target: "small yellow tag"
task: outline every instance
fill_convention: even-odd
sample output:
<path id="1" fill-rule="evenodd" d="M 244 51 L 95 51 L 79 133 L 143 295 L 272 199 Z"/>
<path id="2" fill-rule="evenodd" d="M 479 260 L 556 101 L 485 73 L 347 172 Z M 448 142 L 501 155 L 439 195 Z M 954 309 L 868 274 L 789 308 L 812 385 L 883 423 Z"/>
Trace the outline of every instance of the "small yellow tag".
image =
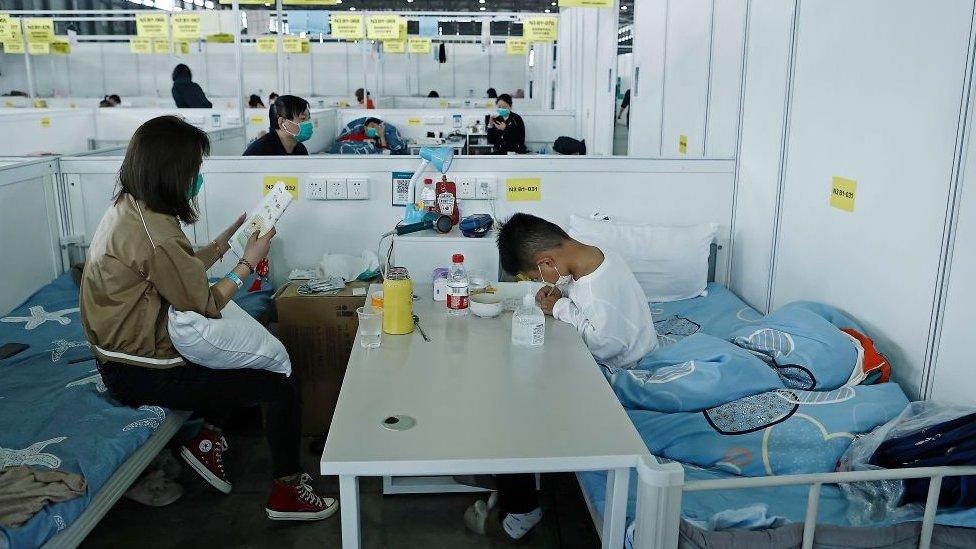
<path id="1" fill-rule="evenodd" d="M 679 135 L 679 146 L 678 144 L 679 153 L 683 154 L 687 154 L 688 150 L 688 137 L 685 135 Z"/>
<path id="2" fill-rule="evenodd" d="M 261 116 L 251 116 L 250 119 L 250 124 L 255 125 L 263 125 L 265 121 L 264 122 L 264 118 Z"/>
<path id="3" fill-rule="evenodd" d="M 541 178 L 515 178 L 506 180 L 506 201 L 541 201 Z"/>
<path id="4" fill-rule="evenodd" d="M 265 195 L 269 193 L 276 183 L 281 182 L 285 184 L 285 188 L 292 196 L 295 200 L 299 198 L 299 177 L 265 176 L 263 179 L 262 187 L 263 191 L 262 195 Z"/>
<path id="5" fill-rule="evenodd" d="M 835 176 L 832 179 L 832 189 L 829 203 L 832 207 L 849 212 L 853 212 L 855 202 L 857 182 L 853 180 Z"/>
<path id="6" fill-rule="evenodd" d="M 420 126 L 422 122 L 420 117 L 411 117 L 409 118 L 408 119 L 408 125 L 413 126 Z"/>
<path id="7" fill-rule="evenodd" d="M 51 119 L 47 117 L 44 117 L 40 119 L 40 123 L 41 127 L 46 128 L 50 127 L 51 123 Z"/>

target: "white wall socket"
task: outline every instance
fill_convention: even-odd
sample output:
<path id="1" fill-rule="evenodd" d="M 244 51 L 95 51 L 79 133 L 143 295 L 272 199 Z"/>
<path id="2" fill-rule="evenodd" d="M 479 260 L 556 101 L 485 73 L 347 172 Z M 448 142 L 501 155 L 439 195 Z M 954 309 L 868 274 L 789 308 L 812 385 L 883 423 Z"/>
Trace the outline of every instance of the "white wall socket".
<path id="1" fill-rule="evenodd" d="M 457 191 L 459 199 L 475 199 L 476 197 L 477 179 L 472 176 L 458 176 L 456 180 Z"/>
<path id="2" fill-rule="evenodd" d="M 364 178 L 349 178 L 347 181 L 347 198 L 350 200 L 366 200 L 369 198 L 368 193 L 368 179 Z"/>
<path id="3" fill-rule="evenodd" d="M 327 200 L 327 178 L 323 176 L 310 176 L 305 185 L 304 193 L 307 200 Z"/>
<path id="4" fill-rule="evenodd" d="M 477 180 L 476 199 L 493 199 L 495 196 L 495 191 L 497 179 L 494 177 L 479 177 Z"/>
<path id="5" fill-rule="evenodd" d="M 326 198 L 329 200 L 342 200 L 347 198 L 347 180 L 344 178 L 333 178 L 329 177 L 327 181 L 327 194 Z"/>

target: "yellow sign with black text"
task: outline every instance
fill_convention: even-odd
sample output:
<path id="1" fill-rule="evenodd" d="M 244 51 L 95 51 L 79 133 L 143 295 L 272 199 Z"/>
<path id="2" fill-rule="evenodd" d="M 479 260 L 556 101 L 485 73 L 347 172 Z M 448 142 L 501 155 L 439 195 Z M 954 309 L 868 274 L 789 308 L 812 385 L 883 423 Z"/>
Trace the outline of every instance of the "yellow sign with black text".
<path id="1" fill-rule="evenodd" d="M 55 37 L 55 39 L 51 42 L 50 47 L 51 54 L 67 55 L 71 53 L 71 47 L 70 43 L 68 39 L 63 37 Z"/>
<path id="2" fill-rule="evenodd" d="M 552 42 L 557 39 L 558 29 L 558 18 L 554 17 L 531 17 L 523 20 L 523 38 L 531 42 Z"/>
<path id="3" fill-rule="evenodd" d="M 678 148 L 680 154 L 688 154 L 688 137 L 685 135 L 679 135 Z"/>
<path id="4" fill-rule="evenodd" d="M 286 53 L 302 53 L 302 38 L 297 36 L 284 36 L 282 40 L 283 40 L 283 51 Z"/>
<path id="5" fill-rule="evenodd" d="M 367 38 L 374 40 L 394 40 L 399 38 L 400 32 L 400 17 L 396 15 L 370 15 L 367 20 Z"/>
<path id="6" fill-rule="evenodd" d="M 541 201 L 541 178 L 514 178 L 506 180 L 506 201 Z"/>
<path id="7" fill-rule="evenodd" d="M 136 37 L 129 40 L 130 52 L 134 54 L 148 54 L 152 53 L 152 39 Z"/>
<path id="8" fill-rule="evenodd" d="M 256 52 L 264 54 L 271 54 L 277 52 L 277 37 L 271 36 L 258 36 L 255 42 Z"/>
<path id="9" fill-rule="evenodd" d="M 19 26 L 19 19 L 12 19 L 8 13 L 0 12 L 0 42 L 11 40 L 13 37 L 13 32 L 11 28 L 14 24 Z"/>
<path id="10" fill-rule="evenodd" d="M 410 54 L 429 54 L 432 50 L 432 42 L 430 38 L 421 38 L 411 37 L 408 41 L 408 49 Z"/>
<path id="11" fill-rule="evenodd" d="M 153 50 L 155 54 L 169 54 L 171 51 L 171 45 L 168 39 L 158 39 L 153 41 Z"/>
<path id="12" fill-rule="evenodd" d="M 836 176 L 832 176 L 832 187 L 830 199 L 830 205 L 835 208 L 849 212 L 854 212 L 857 182 L 853 180 Z"/>
<path id="13" fill-rule="evenodd" d="M 54 23 L 53 19 L 45 18 L 36 18 L 32 19 L 26 19 L 25 24 L 25 31 L 28 43 L 50 43 L 54 38 Z"/>
<path id="14" fill-rule="evenodd" d="M 50 54 L 50 43 L 38 43 L 32 42 L 28 44 L 28 53 L 32 55 L 46 55 Z"/>
<path id="15" fill-rule="evenodd" d="M 330 35 L 335 38 L 350 40 L 356 40 L 364 38 L 363 19 L 363 15 L 330 14 Z"/>
<path id="16" fill-rule="evenodd" d="M 172 19 L 171 23 L 172 29 L 172 35 L 175 40 L 179 40 L 192 41 L 197 40 L 201 37 L 200 14 L 180 13 L 172 15 Z"/>
<path id="17" fill-rule="evenodd" d="M 529 42 L 523 38 L 508 38 L 506 41 L 506 53 L 510 55 L 524 55 L 528 53 L 529 49 Z"/>
<path id="18" fill-rule="evenodd" d="M 167 15 L 160 13 L 149 12 L 151 13 L 139 14 L 136 17 L 137 37 L 160 39 L 169 39 L 169 33 Z"/>
<path id="19" fill-rule="evenodd" d="M 281 182 L 285 184 L 285 188 L 292 196 L 295 200 L 299 198 L 299 177 L 268 176 L 264 176 L 262 186 L 263 190 L 262 194 L 267 195 L 272 189 L 276 183 Z"/>
<path id="20" fill-rule="evenodd" d="M 385 53 L 394 54 L 401 54 L 405 53 L 406 49 L 406 41 L 394 40 L 392 41 L 383 41 L 383 49 Z"/>

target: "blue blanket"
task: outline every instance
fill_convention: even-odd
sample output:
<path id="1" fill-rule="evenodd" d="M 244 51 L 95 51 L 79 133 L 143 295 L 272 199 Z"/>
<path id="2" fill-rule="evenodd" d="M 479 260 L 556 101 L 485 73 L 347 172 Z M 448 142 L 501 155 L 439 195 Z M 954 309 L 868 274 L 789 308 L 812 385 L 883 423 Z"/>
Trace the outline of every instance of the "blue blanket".
<path id="1" fill-rule="evenodd" d="M 348 123 L 340 132 L 337 140 L 330 151 L 331 154 L 379 154 L 384 152 L 371 141 L 342 140 L 347 136 L 363 132 L 367 117 L 362 117 Z M 390 154 L 397 155 L 409 153 L 409 148 L 396 127 L 388 123 L 384 123 L 384 133 Z"/>

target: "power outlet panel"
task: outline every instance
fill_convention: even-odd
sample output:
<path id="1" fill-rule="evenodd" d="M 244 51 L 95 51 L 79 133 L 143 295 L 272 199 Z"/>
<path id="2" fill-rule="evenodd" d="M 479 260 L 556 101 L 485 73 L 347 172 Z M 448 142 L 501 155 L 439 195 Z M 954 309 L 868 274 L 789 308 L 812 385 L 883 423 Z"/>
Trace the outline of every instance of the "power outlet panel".
<path id="1" fill-rule="evenodd" d="M 347 199 L 352 200 L 368 200 L 368 179 L 364 178 L 349 178 L 347 181 Z"/>
<path id="2" fill-rule="evenodd" d="M 458 199 L 475 199 L 476 197 L 477 179 L 472 176 L 460 176 L 455 179 Z"/>
<path id="3" fill-rule="evenodd" d="M 475 199 L 490 200 L 495 198 L 496 192 L 497 178 L 493 176 L 489 177 L 478 177 L 477 182 L 476 194 Z"/>
<path id="4" fill-rule="evenodd" d="M 327 193 L 326 200 L 346 200 L 348 195 L 347 186 L 347 180 L 344 178 L 334 178 L 330 177 L 327 181 Z"/>
<path id="5" fill-rule="evenodd" d="M 306 199 L 311 200 L 328 200 L 327 192 L 328 180 L 325 176 L 309 176 L 304 188 L 304 194 Z"/>

